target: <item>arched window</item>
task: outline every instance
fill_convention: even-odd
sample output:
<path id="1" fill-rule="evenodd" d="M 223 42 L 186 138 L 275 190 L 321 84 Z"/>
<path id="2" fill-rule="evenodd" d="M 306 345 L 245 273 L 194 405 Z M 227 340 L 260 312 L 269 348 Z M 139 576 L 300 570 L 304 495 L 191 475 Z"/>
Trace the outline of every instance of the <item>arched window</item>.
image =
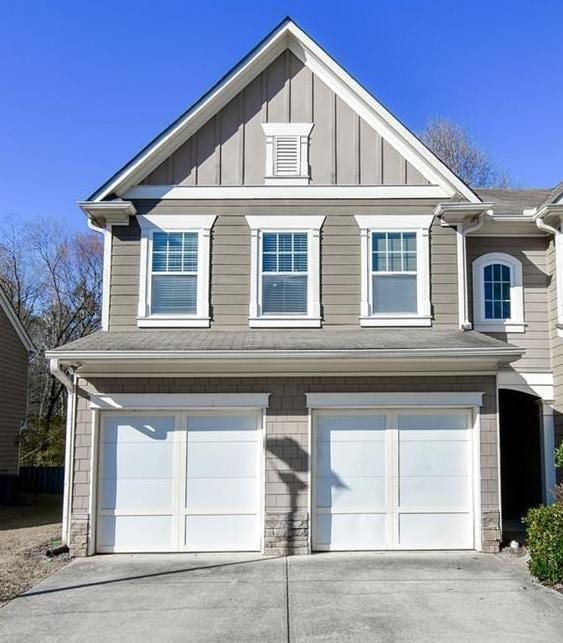
<path id="1" fill-rule="evenodd" d="M 490 253 L 477 258 L 473 263 L 473 307 L 474 329 L 486 332 L 525 332 L 522 278 L 522 266 L 520 261 L 511 255 L 500 253 Z"/>

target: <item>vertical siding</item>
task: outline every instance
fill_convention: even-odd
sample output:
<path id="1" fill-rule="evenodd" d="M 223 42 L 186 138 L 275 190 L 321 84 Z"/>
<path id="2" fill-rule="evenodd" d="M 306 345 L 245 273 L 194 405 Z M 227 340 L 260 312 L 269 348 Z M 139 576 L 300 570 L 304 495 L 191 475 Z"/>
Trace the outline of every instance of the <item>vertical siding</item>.
<path id="1" fill-rule="evenodd" d="M 467 248 L 470 306 L 472 310 L 472 263 L 477 257 L 492 252 L 503 252 L 515 257 L 522 263 L 524 298 L 524 315 L 527 325 L 525 333 L 496 333 L 491 335 L 527 349 L 525 355 L 511 366 L 517 370 L 526 371 L 546 371 L 550 369 L 550 350 L 548 296 L 549 281 L 546 254 L 548 239 L 541 237 L 468 237 Z"/>
<path id="2" fill-rule="evenodd" d="M 0 305 L 0 371 L 2 375 L 0 382 L 0 474 L 15 474 L 18 470 L 19 446 L 19 435 L 21 423 L 25 418 L 26 411 L 28 356 L 26 351 L 10 321 Z"/>
<path id="3" fill-rule="evenodd" d="M 341 184 L 345 185 L 410 184 L 414 185 L 427 184 L 427 180 L 340 99 L 297 58 L 287 49 L 260 74 L 236 97 L 213 117 L 144 180 L 145 184 L 218 185 L 259 185 L 264 183 L 265 161 L 265 139 L 261 126 L 263 122 L 314 122 L 310 142 L 311 183 L 315 185 Z"/>

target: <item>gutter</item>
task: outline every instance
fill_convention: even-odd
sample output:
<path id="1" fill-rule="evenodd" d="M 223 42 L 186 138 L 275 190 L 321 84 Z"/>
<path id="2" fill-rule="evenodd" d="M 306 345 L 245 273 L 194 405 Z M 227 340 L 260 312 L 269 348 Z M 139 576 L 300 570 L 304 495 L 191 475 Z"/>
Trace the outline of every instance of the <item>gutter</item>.
<path id="1" fill-rule="evenodd" d="M 74 467 L 73 468 L 74 438 L 74 421 L 76 409 L 76 396 L 75 391 L 77 374 L 73 373 L 73 380 L 62 370 L 59 360 L 51 357 L 49 364 L 52 375 L 64 385 L 67 391 L 67 408 L 65 442 L 65 456 L 64 477 L 63 500 L 62 533 L 61 539 L 63 544 L 68 545 L 69 541 L 70 517 Z"/>

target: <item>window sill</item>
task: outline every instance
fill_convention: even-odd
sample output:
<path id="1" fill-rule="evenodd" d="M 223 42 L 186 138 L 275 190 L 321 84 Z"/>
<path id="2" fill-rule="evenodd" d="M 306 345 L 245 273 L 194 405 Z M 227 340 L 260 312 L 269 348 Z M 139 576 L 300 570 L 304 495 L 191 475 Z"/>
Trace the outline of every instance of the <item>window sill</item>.
<path id="1" fill-rule="evenodd" d="M 210 317 L 159 317 L 155 316 L 151 317 L 137 318 L 137 325 L 141 328 L 153 328 L 177 327 L 186 328 L 197 327 L 201 328 L 210 326 Z"/>
<path id="2" fill-rule="evenodd" d="M 432 319 L 428 316 L 373 316 L 369 317 L 360 317 L 360 323 L 362 327 L 427 327 L 432 325 Z"/>
<path id="3" fill-rule="evenodd" d="M 264 180 L 265 185 L 293 186 L 308 185 L 310 181 L 309 176 L 301 176 L 281 175 L 279 176 L 266 176 Z"/>
<path id="4" fill-rule="evenodd" d="M 252 328 L 317 328 L 321 326 L 321 318 L 303 317 L 289 317 L 263 316 L 265 317 L 249 318 L 249 326 Z"/>
<path id="5" fill-rule="evenodd" d="M 479 322 L 475 322 L 473 327 L 477 332 L 492 333 L 525 333 L 527 324 L 523 322 L 491 322 L 481 321 Z"/>

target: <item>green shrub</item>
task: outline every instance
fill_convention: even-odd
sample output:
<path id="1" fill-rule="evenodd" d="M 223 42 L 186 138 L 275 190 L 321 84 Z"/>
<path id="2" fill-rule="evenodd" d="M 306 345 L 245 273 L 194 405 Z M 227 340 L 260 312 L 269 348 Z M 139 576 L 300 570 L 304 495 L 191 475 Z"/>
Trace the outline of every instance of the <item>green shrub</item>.
<path id="1" fill-rule="evenodd" d="M 530 555 L 529 567 L 532 574 L 542 581 L 554 582 L 563 582 L 563 506 L 555 504 L 530 509 L 524 521 L 527 527 L 527 542 Z"/>
<path id="2" fill-rule="evenodd" d="M 559 446 L 555 450 L 555 466 L 558 468 L 563 468 L 563 442 L 561 442 Z"/>

